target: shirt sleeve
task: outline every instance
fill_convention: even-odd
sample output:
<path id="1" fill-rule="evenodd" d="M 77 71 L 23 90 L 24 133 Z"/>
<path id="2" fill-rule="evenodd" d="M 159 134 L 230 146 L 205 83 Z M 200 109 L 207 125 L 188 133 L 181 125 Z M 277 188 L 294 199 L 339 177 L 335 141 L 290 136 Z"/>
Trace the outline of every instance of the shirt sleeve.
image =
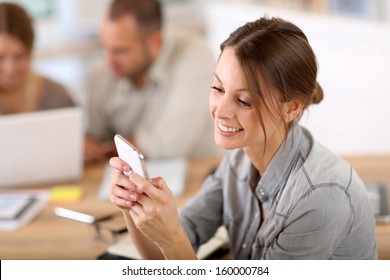
<path id="1" fill-rule="evenodd" d="M 203 244 L 213 237 L 217 230 L 222 225 L 223 219 L 223 205 L 222 182 L 222 174 L 227 160 L 225 158 L 216 171 L 208 176 L 204 182 L 200 191 L 191 199 L 187 203 L 184 208 L 181 209 L 180 216 L 181 223 L 185 230 L 195 251 Z"/>
<path id="2" fill-rule="evenodd" d="M 273 239 L 271 244 L 265 244 L 266 248 L 263 255 L 263 259 L 330 259 L 335 250 L 351 229 L 354 217 L 353 211 L 351 211 L 350 202 L 344 191 L 336 187 L 320 187 L 309 192 L 296 203 L 286 215 L 276 215 L 277 222 L 277 226 L 281 227 L 280 233 Z"/>
<path id="3" fill-rule="evenodd" d="M 190 154 L 196 145 L 202 145 L 198 141 L 210 137 L 211 120 L 208 105 L 208 100 L 209 90 L 214 64 L 214 59 L 211 50 L 204 45 L 190 47 L 177 57 L 171 73 L 164 78 L 169 79 L 170 86 L 167 90 L 167 96 L 164 104 L 158 108 L 160 116 L 147 126 L 142 127 L 137 132 L 135 137 L 137 143 L 143 151 L 147 151 L 147 155 L 152 157 L 171 156 L 185 156 Z"/>

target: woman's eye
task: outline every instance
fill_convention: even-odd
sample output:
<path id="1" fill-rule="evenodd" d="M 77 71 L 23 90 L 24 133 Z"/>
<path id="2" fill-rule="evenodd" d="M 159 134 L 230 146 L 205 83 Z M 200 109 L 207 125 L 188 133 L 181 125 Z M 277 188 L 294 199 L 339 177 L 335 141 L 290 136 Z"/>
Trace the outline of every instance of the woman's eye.
<path id="1" fill-rule="evenodd" d="M 251 107 L 252 106 L 251 103 L 249 103 L 241 99 L 238 99 L 238 101 L 242 106 L 247 107 Z"/>
<path id="2" fill-rule="evenodd" d="M 218 92 L 219 93 L 223 93 L 224 91 L 222 89 L 215 86 L 211 86 L 211 90 L 212 89 Z"/>

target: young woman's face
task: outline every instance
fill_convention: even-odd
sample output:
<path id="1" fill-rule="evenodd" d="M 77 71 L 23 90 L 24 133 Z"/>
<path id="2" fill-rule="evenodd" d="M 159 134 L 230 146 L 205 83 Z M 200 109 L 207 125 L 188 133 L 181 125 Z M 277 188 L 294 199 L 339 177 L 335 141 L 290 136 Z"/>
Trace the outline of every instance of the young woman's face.
<path id="1" fill-rule="evenodd" d="M 265 141 L 265 137 L 254 107 L 255 106 L 260 106 L 267 135 L 268 141 L 272 141 L 274 137 L 279 136 L 278 130 L 278 126 L 264 111 L 261 104 L 253 104 L 247 86 L 245 79 L 233 48 L 229 47 L 224 49 L 219 60 L 214 76 L 209 99 L 209 107 L 214 121 L 215 129 L 214 134 L 216 144 L 225 149 L 248 148 L 263 149 Z"/>
<path id="2" fill-rule="evenodd" d="M 25 46 L 21 41 L 16 38 L 5 33 L 0 33 L 0 89 L 5 90 L 12 90 L 17 88 L 21 86 L 24 82 L 29 69 L 30 60 L 30 56 L 28 51 Z"/>

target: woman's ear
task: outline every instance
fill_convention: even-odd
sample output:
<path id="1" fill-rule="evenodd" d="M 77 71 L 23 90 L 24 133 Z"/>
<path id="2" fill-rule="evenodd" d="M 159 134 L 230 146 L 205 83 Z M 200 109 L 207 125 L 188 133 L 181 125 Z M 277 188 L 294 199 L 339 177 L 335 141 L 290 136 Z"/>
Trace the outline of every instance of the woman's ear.
<path id="1" fill-rule="evenodd" d="M 284 115 L 284 119 L 286 123 L 290 123 L 291 122 L 298 117 L 300 117 L 302 113 L 303 109 L 303 104 L 297 100 L 291 100 L 289 101 L 284 103 L 283 105 Z"/>

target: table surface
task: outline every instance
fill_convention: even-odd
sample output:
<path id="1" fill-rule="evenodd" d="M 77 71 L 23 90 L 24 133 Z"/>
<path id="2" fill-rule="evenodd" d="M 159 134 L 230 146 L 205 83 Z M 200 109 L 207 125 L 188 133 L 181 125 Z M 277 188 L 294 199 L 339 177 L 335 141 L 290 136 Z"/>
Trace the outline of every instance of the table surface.
<path id="1" fill-rule="evenodd" d="M 0 231 L 0 259 L 56 259 L 60 260 L 73 259 L 95 259 L 106 252 L 107 244 L 96 238 L 92 226 L 87 224 L 59 217 L 54 214 L 54 208 L 58 206 L 74 209 L 80 209 L 89 212 L 120 212 L 111 202 L 100 200 L 97 195 L 102 177 L 105 164 L 101 163 L 87 166 L 82 179 L 76 183 L 83 187 L 84 191 L 82 200 L 76 202 L 60 203 L 50 202 L 38 217 L 29 224 L 14 231 Z M 390 187 L 390 155 L 388 156 L 375 156 L 345 157 L 355 168 L 363 180 L 385 182 Z M 177 198 L 177 206 L 183 205 L 188 198 L 196 193 L 207 174 L 217 166 L 220 160 L 219 158 L 209 158 L 205 159 L 190 159 L 185 191 L 182 196 Z M 380 259 L 390 259 L 390 224 L 377 224 L 376 231 L 378 243 L 378 253 Z"/>

